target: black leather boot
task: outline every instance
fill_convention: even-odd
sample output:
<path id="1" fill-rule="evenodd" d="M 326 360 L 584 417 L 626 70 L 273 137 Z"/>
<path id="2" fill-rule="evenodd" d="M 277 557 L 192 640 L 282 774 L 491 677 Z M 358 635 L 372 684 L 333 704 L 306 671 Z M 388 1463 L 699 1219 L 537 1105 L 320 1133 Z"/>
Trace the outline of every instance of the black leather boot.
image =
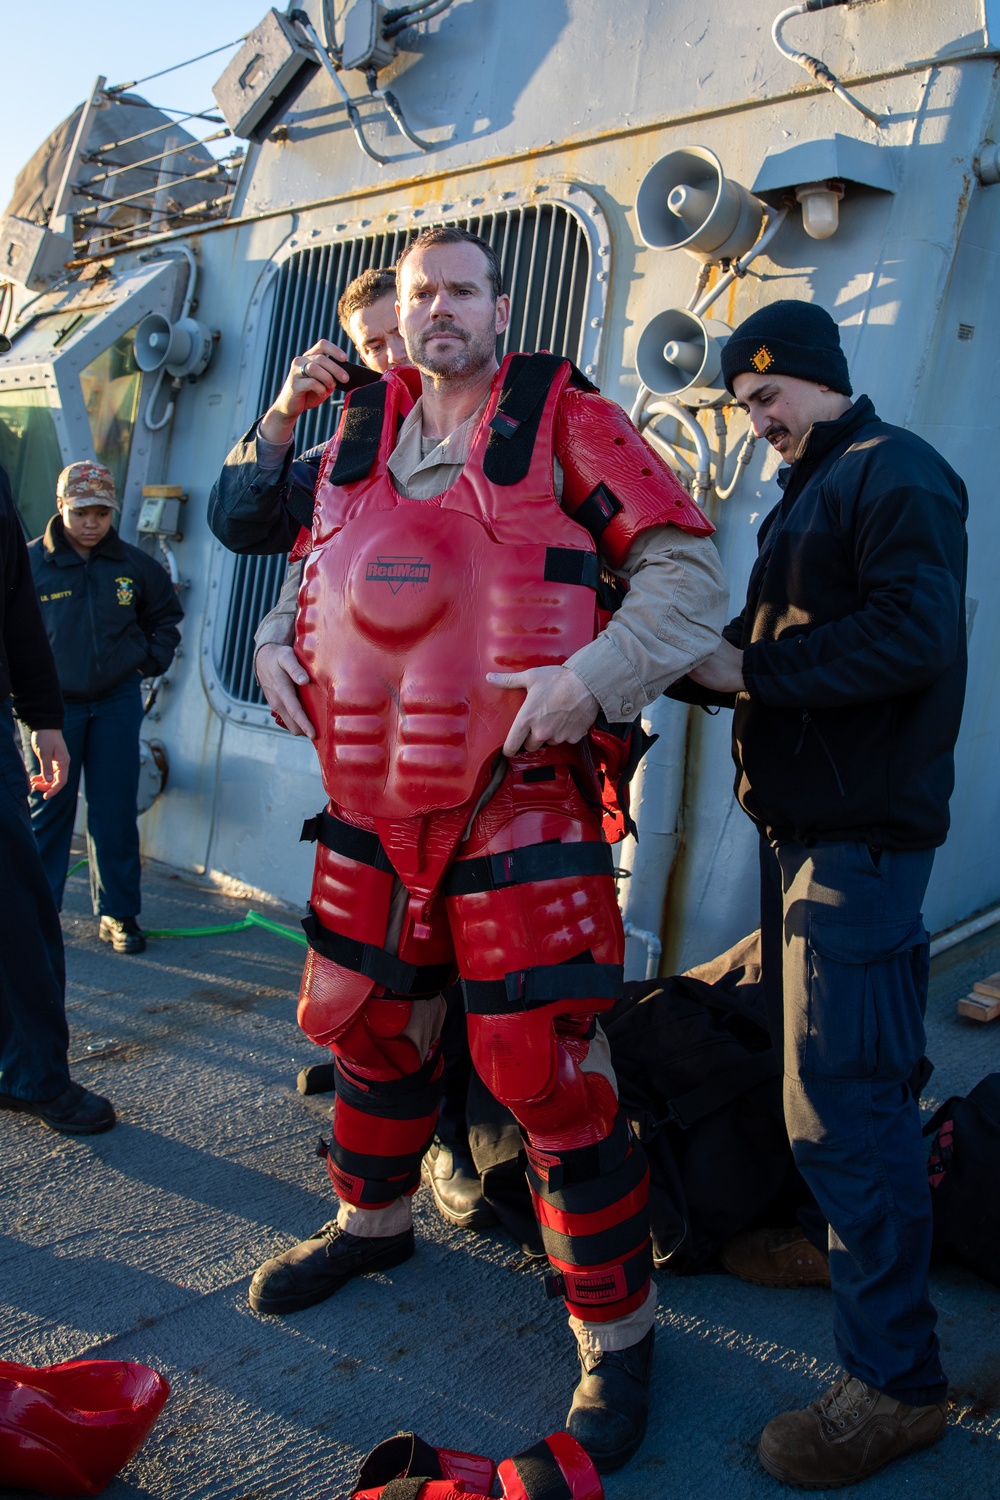
<path id="1" fill-rule="evenodd" d="M 421 1177 L 430 1189 L 438 1210 L 445 1219 L 458 1227 L 477 1230 L 498 1224 L 497 1215 L 482 1195 L 481 1180 L 470 1155 L 435 1138 L 422 1160 Z"/>
<path id="2" fill-rule="evenodd" d="M 625 1465 L 639 1448 L 646 1431 L 648 1412 L 648 1389 L 651 1373 L 655 1330 L 651 1329 L 640 1342 L 624 1350 L 602 1354 L 579 1354 L 582 1372 L 566 1422 L 567 1429 L 586 1451 L 600 1473 L 609 1473 Z"/>
<path id="3" fill-rule="evenodd" d="M 375 1238 L 358 1237 L 342 1230 L 333 1219 L 308 1239 L 266 1262 L 255 1273 L 249 1289 L 249 1305 L 257 1312 L 269 1314 L 289 1313 L 311 1306 L 327 1298 L 354 1276 L 395 1267 L 409 1259 L 414 1253 L 414 1236 L 412 1227 L 397 1235 Z"/>

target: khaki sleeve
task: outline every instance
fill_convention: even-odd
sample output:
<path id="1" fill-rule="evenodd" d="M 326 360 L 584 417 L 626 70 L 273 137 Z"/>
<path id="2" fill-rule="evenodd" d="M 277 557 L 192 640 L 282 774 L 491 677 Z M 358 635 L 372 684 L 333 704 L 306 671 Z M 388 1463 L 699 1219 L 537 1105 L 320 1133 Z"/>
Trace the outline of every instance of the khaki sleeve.
<path id="1" fill-rule="evenodd" d="M 292 645 L 295 637 L 295 619 L 297 608 L 297 597 L 302 576 L 303 566 L 302 560 L 289 563 L 278 600 L 273 608 L 261 621 L 255 633 L 255 658 L 261 647 L 267 644 Z"/>
<path id="2" fill-rule="evenodd" d="M 659 526 L 643 532 L 632 544 L 619 575 L 629 579 L 630 588 L 620 608 L 596 640 L 577 651 L 566 662 L 598 700 L 607 719 L 614 723 L 628 722 L 675 681 L 717 650 L 728 606 L 728 588 L 715 545 L 710 538 L 696 537 L 673 526 Z"/>

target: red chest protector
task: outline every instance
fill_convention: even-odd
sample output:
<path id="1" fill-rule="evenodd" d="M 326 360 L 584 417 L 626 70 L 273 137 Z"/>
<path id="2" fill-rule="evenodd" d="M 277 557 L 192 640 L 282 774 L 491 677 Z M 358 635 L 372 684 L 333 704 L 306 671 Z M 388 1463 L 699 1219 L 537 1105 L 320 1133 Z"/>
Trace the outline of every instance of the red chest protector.
<path id="1" fill-rule="evenodd" d="M 512 355 L 499 371 L 467 462 L 455 484 L 433 500 L 411 500 L 398 493 L 387 467 L 401 424 L 419 391 L 419 374 L 409 369 L 389 372 L 382 382 L 352 394 L 338 437 L 323 458 L 315 496 L 312 549 L 306 561 L 299 599 L 296 650 L 312 679 L 301 695 L 318 733 L 316 743 L 327 794 L 343 811 L 367 819 L 408 819 L 467 804 L 483 787 L 523 696 L 488 684 L 486 673 L 561 663 L 596 635 L 599 565 L 592 535 L 563 511 L 553 490 L 553 438 L 558 401 L 572 374 L 569 363 L 550 360 L 544 379 L 552 381 L 533 413 L 534 438 L 525 474 L 513 484 L 488 478 L 487 448 L 504 444 L 504 424 L 516 430 L 521 423 L 496 412 Z"/>

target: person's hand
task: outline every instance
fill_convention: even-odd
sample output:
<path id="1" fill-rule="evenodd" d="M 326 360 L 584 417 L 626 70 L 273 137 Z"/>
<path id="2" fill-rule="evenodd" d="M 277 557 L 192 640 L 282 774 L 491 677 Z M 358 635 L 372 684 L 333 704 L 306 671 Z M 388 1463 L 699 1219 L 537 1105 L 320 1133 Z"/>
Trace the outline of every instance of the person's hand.
<path id="1" fill-rule="evenodd" d="M 694 682 L 713 691 L 725 693 L 746 691 L 742 672 L 743 652 L 723 638 L 716 652 L 693 669 L 689 675 Z"/>
<path id="2" fill-rule="evenodd" d="M 500 688 L 525 690 L 526 696 L 514 720 L 503 746 L 503 752 L 509 759 L 523 750 L 534 752 L 547 744 L 578 743 L 594 723 L 600 708 L 599 702 L 570 668 L 563 666 L 544 666 L 513 673 L 488 673 L 487 680 Z"/>
<path id="3" fill-rule="evenodd" d="M 40 773 L 30 777 L 30 785 L 33 791 L 42 791 L 44 800 L 48 800 L 57 794 L 66 783 L 70 759 L 69 753 L 61 731 L 57 729 L 45 729 L 31 732 L 31 745 L 40 767 Z"/>
<path id="4" fill-rule="evenodd" d="M 345 350 L 322 338 L 309 349 L 293 359 L 284 383 L 277 397 L 260 422 L 258 431 L 266 441 L 282 445 L 291 439 L 296 421 L 304 412 L 323 404 L 350 376 L 343 366 L 348 357 Z"/>
<path id="5" fill-rule="evenodd" d="M 315 730 L 299 699 L 297 688 L 309 682 L 309 676 L 291 646 L 269 643 L 260 647 L 255 658 L 255 672 L 268 704 L 275 713 L 279 715 L 288 731 L 294 735 L 315 738 Z"/>

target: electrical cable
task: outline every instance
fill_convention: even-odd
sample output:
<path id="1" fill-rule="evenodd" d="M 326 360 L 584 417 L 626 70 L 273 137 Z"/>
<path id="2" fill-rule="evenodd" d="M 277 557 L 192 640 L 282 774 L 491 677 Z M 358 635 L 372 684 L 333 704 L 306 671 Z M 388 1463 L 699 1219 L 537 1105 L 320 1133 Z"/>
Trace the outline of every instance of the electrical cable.
<path id="1" fill-rule="evenodd" d="M 846 90 L 823 60 L 801 51 L 794 50 L 784 42 L 781 34 L 784 26 L 795 17 L 823 9 L 848 5 L 852 0 L 803 0 L 803 2 L 789 7 L 779 13 L 772 22 L 772 39 L 776 47 L 785 58 L 803 68 L 819 84 L 833 93 L 877 127 L 883 127 L 886 121 Z"/>
<path id="2" fill-rule="evenodd" d="M 449 8 L 454 0 L 427 0 L 423 5 L 406 6 L 403 14 L 395 13 L 398 18 L 391 21 L 387 16 L 382 35 L 387 39 L 391 39 L 410 27 L 431 19 Z"/>
<path id="3" fill-rule="evenodd" d="M 306 37 L 317 56 L 331 78 L 345 106 L 357 143 L 368 157 L 381 166 L 387 165 L 389 159 L 376 152 L 365 139 L 357 106 L 350 97 L 328 52 L 321 42 L 306 13 L 300 10 L 289 11 L 289 18 Z"/>
<path id="4" fill-rule="evenodd" d="M 246 33 L 233 42 L 217 47 L 179 64 L 173 65 L 153 74 L 130 82 L 109 87 L 104 91 L 107 95 L 112 96 L 172 72 L 179 70 L 238 45 L 246 39 Z"/>

